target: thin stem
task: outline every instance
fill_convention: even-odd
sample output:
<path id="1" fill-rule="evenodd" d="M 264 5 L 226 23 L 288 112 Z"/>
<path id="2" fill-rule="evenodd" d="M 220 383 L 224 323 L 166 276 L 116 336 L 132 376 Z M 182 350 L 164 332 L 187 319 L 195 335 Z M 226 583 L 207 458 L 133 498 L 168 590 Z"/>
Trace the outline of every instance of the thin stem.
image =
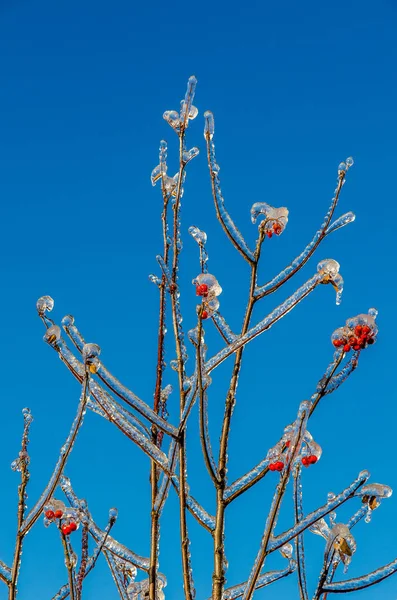
<path id="1" fill-rule="evenodd" d="M 212 591 L 212 596 L 213 600 L 222 600 L 225 581 L 225 573 L 224 569 L 225 559 L 224 534 L 226 501 L 225 503 L 224 492 L 227 482 L 227 456 L 231 419 L 235 403 L 235 398 L 239 374 L 241 368 L 244 345 L 236 350 L 234 366 L 225 404 L 225 408 L 220 443 L 220 447 L 218 465 L 218 473 L 219 481 L 216 482 L 216 521 L 214 533 L 214 565 Z M 255 262 L 251 264 L 251 271 L 249 297 L 241 333 L 241 338 L 245 335 L 249 327 L 255 301 L 255 290 L 257 275 L 257 271 L 261 248 L 264 237 L 264 233 L 261 228 L 260 230 L 255 253 Z"/>
<path id="2" fill-rule="evenodd" d="M 202 367 L 201 344 L 203 328 L 201 315 L 202 313 L 202 308 L 200 308 L 198 323 L 197 366 L 199 399 L 200 415 L 200 439 L 204 458 L 207 469 L 210 476 L 215 485 L 219 482 L 219 478 L 214 468 L 212 456 L 212 451 L 209 445 L 207 426 L 208 414 L 205 399 L 205 392 L 203 388 L 202 373 Z"/>
<path id="3" fill-rule="evenodd" d="M 82 596 L 82 592 L 83 580 L 85 576 L 87 564 L 88 556 L 88 524 L 84 523 L 82 531 L 81 561 L 79 571 L 77 576 L 76 593 L 76 600 L 81 600 Z"/>
<path id="4" fill-rule="evenodd" d="M 304 547 L 303 534 L 299 534 L 296 538 L 297 571 L 300 600 L 308 600 L 306 577 L 305 562 Z M 302 493 L 300 489 L 301 485 L 301 470 L 298 466 L 298 471 L 294 478 L 294 500 L 295 526 L 299 523 L 303 516 L 303 512 L 301 495 Z"/>
<path id="5" fill-rule="evenodd" d="M 151 492 L 151 524 L 149 580 L 149 600 L 156 600 L 157 588 L 158 553 L 159 547 L 160 525 L 160 512 L 155 510 L 155 504 L 158 491 L 159 470 L 154 460 L 151 460 L 150 478 Z M 157 352 L 156 381 L 154 396 L 154 404 L 153 409 L 156 414 L 159 414 L 163 376 L 164 345 L 165 331 L 166 287 L 166 278 L 163 273 L 160 287 L 158 339 Z M 169 245 L 167 241 L 167 218 L 168 196 L 164 188 L 163 178 L 162 181 L 163 209 L 161 218 L 162 220 L 163 244 L 163 256 L 164 262 L 168 267 L 168 261 Z M 152 442 L 158 444 L 158 430 L 154 424 L 152 427 Z"/>
<path id="6" fill-rule="evenodd" d="M 73 573 L 73 566 L 70 558 L 70 554 L 66 537 L 61 530 L 61 539 L 63 546 L 65 559 L 65 563 L 68 573 L 68 579 L 70 594 L 70 599 L 75 600 L 76 596 L 75 595 L 75 589 Z"/>

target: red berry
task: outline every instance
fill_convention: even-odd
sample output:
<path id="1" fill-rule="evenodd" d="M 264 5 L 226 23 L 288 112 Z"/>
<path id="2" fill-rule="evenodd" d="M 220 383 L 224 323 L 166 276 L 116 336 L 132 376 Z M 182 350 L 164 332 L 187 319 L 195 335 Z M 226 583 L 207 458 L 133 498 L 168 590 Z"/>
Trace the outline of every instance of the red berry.
<path id="1" fill-rule="evenodd" d="M 274 223 L 273 226 L 273 230 L 276 235 L 280 235 L 281 231 L 282 233 L 282 228 L 280 224 L 278 223 Z"/>
<path id="2" fill-rule="evenodd" d="M 77 530 L 77 526 L 75 522 L 70 522 L 69 527 L 71 531 L 75 531 Z"/>
<path id="3" fill-rule="evenodd" d="M 57 510 L 54 512 L 54 516 L 56 519 L 60 519 L 62 517 L 63 513 L 63 511 L 61 510 Z"/>
<path id="4" fill-rule="evenodd" d="M 200 296 L 204 296 L 204 297 L 208 295 L 208 285 L 206 284 L 201 284 L 196 286 L 196 295 Z"/>
<path id="5" fill-rule="evenodd" d="M 310 464 L 315 464 L 317 462 L 318 458 L 314 455 L 310 455 L 308 458 L 309 465 Z"/>
<path id="6" fill-rule="evenodd" d="M 284 463 L 281 461 L 277 461 L 275 466 L 277 471 L 282 471 L 284 467 Z"/>
<path id="7" fill-rule="evenodd" d="M 367 344 L 370 345 L 372 345 L 375 341 L 376 340 L 372 337 L 369 337 L 367 340 Z"/>
<path id="8" fill-rule="evenodd" d="M 268 238 L 272 238 L 273 233 L 271 232 L 273 231 L 268 230 L 266 233 Z"/>
<path id="9" fill-rule="evenodd" d="M 368 334 L 371 332 L 371 328 L 367 325 L 364 325 L 362 329 L 362 333 L 367 335 Z"/>
<path id="10" fill-rule="evenodd" d="M 309 462 L 309 458 L 310 457 L 304 456 L 301 461 L 304 466 L 307 467 L 308 467 L 310 463 Z"/>
<path id="11" fill-rule="evenodd" d="M 277 463 L 272 463 L 270 464 L 269 465 L 269 470 L 274 471 L 275 471 L 275 464 Z"/>
<path id="12" fill-rule="evenodd" d="M 203 319 L 207 319 L 208 317 L 208 312 L 204 310 L 203 310 L 201 314 L 201 318 Z"/>
<path id="13" fill-rule="evenodd" d="M 45 517 L 49 520 L 55 519 L 54 518 L 54 511 L 50 510 L 47 510 L 45 513 Z"/>
<path id="14" fill-rule="evenodd" d="M 359 337 L 363 334 L 362 333 L 363 327 L 360 325 L 356 325 L 355 329 L 354 331 L 356 336 Z"/>
<path id="15" fill-rule="evenodd" d="M 290 440 L 287 440 L 285 443 L 285 445 L 288 449 L 290 446 L 290 442 L 291 444 Z"/>
<path id="16" fill-rule="evenodd" d="M 334 341 L 333 339 L 333 344 L 335 347 L 339 347 L 343 345 L 344 343 L 345 342 L 341 339 L 335 339 Z"/>
<path id="17" fill-rule="evenodd" d="M 354 350 L 356 351 L 361 349 L 361 344 L 355 344 L 353 347 Z"/>
<path id="18" fill-rule="evenodd" d="M 349 338 L 349 343 L 351 347 L 355 346 L 357 343 L 357 339 L 353 337 Z"/>
<path id="19" fill-rule="evenodd" d="M 349 352 L 351 348 L 349 344 L 345 344 L 343 348 L 343 350 L 345 353 Z"/>
<path id="20" fill-rule="evenodd" d="M 62 526 L 61 529 L 62 532 L 65 536 L 70 534 L 72 530 L 70 527 L 70 525 L 66 525 L 66 524 Z"/>

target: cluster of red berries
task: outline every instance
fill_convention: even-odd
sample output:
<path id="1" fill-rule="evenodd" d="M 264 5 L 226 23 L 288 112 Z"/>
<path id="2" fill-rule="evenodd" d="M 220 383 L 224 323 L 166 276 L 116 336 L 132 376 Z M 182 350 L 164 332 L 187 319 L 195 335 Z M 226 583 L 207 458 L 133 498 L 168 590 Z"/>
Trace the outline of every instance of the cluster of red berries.
<path id="1" fill-rule="evenodd" d="M 367 325 L 356 325 L 354 329 L 354 333 L 348 339 L 344 338 L 337 339 L 333 340 L 333 344 L 336 348 L 343 347 L 344 353 L 348 352 L 352 349 L 356 351 L 363 349 L 368 345 L 374 344 L 374 338 L 371 334 L 371 328 Z"/>
<path id="2" fill-rule="evenodd" d="M 273 234 L 280 235 L 282 232 L 282 227 L 279 223 L 275 222 L 274 221 L 272 228 L 273 229 L 270 229 L 266 230 L 266 234 L 268 238 L 272 238 Z"/>
<path id="3" fill-rule="evenodd" d="M 61 510 L 57 510 L 55 511 L 51 510 L 47 510 L 45 513 L 45 517 L 49 520 L 51 521 L 55 519 L 61 519 L 63 515 L 63 511 Z M 70 523 L 66 524 L 66 523 L 61 526 L 61 530 L 64 535 L 68 535 L 72 532 L 77 530 L 77 526 L 75 522 L 71 521 Z"/>
<path id="4" fill-rule="evenodd" d="M 277 461 L 274 463 L 269 464 L 269 470 L 272 471 L 282 471 L 284 467 L 284 463 L 281 461 Z"/>
<path id="5" fill-rule="evenodd" d="M 205 298 L 208 297 L 208 285 L 206 284 L 200 284 L 196 286 L 196 294 L 197 296 L 201 296 Z M 204 309 L 201 313 L 201 318 L 203 319 L 207 319 L 208 317 L 208 312 Z"/>
<path id="6" fill-rule="evenodd" d="M 315 455 L 311 455 L 307 456 L 304 456 L 301 461 L 302 463 L 305 467 L 309 467 L 311 465 L 316 463 L 318 459 Z"/>

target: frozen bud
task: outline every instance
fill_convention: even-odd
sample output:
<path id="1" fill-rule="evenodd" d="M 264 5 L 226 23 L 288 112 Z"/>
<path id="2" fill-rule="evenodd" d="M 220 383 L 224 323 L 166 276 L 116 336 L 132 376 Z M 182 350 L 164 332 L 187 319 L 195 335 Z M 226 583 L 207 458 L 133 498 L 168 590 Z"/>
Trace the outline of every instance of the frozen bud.
<path id="1" fill-rule="evenodd" d="M 339 177 L 344 176 L 345 173 L 347 169 L 346 163 L 345 162 L 341 162 L 338 167 L 338 173 Z"/>
<path id="2" fill-rule="evenodd" d="M 54 306 L 54 300 L 49 296 L 41 296 L 37 301 L 36 306 L 39 316 L 43 316 L 46 312 L 51 312 Z"/>
<path id="3" fill-rule="evenodd" d="M 319 273 L 323 276 L 322 279 L 323 284 L 331 283 L 337 293 L 336 299 L 336 303 L 339 305 L 341 301 L 341 297 L 342 295 L 344 282 L 342 277 L 339 273 L 340 266 L 338 262 L 333 259 L 325 259 L 318 264 L 317 269 Z"/>
<path id="4" fill-rule="evenodd" d="M 207 240 L 207 236 L 205 232 L 194 226 L 190 226 L 188 230 L 189 233 L 193 238 L 199 245 L 203 245 L 206 244 Z"/>
<path id="5" fill-rule="evenodd" d="M 65 315 L 62 320 L 61 323 L 63 327 L 69 327 L 73 325 L 74 323 L 74 316 L 70 315 Z"/>
<path id="6" fill-rule="evenodd" d="M 59 326 L 57 325 L 53 325 L 47 329 L 43 339 L 48 343 L 51 345 L 53 345 L 60 341 L 61 335 L 61 330 Z"/>
<path id="7" fill-rule="evenodd" d="M 176 132 L 179 132 L 181 123 L 180 121 L 180 117 L 177 111 L 170 110 L 172 111 L 166 111 L 164 112 L 163 117 Z"/>
<path id="8" fill-rule="evenodd" d="M 214 296 L 218 296 L 222 293 L 222 289 L 217 280 L 213 275 L 206 273 L 201 273 L 194 279 L 192 283 L 196 286 L 196 290 L 200 286 L 200 290 L 197 290 L 198 293 L 202 288 L 206 292 L 202 293 L 197 294 L 199 295 L 203 295 L 205 298 L 205 294 Z"/>
<path id="9" fill-rule="evenodd" d="M 109 518 L 110 522 L 114 523 L 116 520 L 118 515 L 118 511 L 116 507 L 115 509 L 114 507 L 109 510 Z"/>
<path id="10" fill-rule="evenodd" d="M 83 349 L 82 354 L 84 361 L 88 368 L 91 373 L 96 373 L 99 365 L 99 357 L 101 350 L 99 345 L 93 343 L 89 343 L 84 345 Z"/>
<path id="11" fill-rule="evenodd" d="M 212 140 L 214 133 L 215 128 L 214 121 L 214 117 L 212 112 L 207 110 L 204 114 L 205 123 L 204 134 L 205 139 L 209 139 Z"/>

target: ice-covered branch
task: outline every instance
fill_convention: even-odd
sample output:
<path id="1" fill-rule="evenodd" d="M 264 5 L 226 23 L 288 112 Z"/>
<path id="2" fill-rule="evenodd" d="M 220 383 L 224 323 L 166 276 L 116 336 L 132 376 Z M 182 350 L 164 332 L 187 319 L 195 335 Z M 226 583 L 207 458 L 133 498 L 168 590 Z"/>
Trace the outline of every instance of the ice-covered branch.
<path id="1" fill-rule="evenodd" d="M 223 197 L 220 185 L 219 174 L 220 169 L 217 163 L 215 153 L 215 146 L 213 141 L 214 131 L 214 118 L 212 112 L 208 111 L 204 114 L 205 122 L 204 136 L 207 146 L 207 153 L 208 165 L 211 179 L 212 191 L 217 217 L 221 224 L 227 236 L 235 247 L 249 263 L 253 263 L 256 259 L 254 254 L 248 246 L 241 233 L 230 216 L 225 206 Z"/>
<path id="2" fill-rule="evenodd" d="M 298 534 L 295 539 L 296 545 L 297 565 L 298 581 L 300 600 L 308 600 L 307 583 L 306 578 L 305 556 L 303 534 Z M 298 467 L 294 479 L 294 499 L 295 521 L 295 525 L 298 525 L 303 518 L 303 501 L 302 494 L 301 471 L 300 465 Z"/>
<path id="3" fill-rule="evenodd" d="M 363 576 L 339 582 L 330 583 L 323 586 L 322 591 L 329 593 L 343 593 L 357 591 L 368 587 L 378 583 L 389 577 L 397 572 L 397 558 L 395 560 L 382 567 Z"/>
<path id="4" fill-rule="evenodd" d="M 296 569 L 296 563 L 294 560 L 290 560 L 288 567 L 282 570 L 274 571 L 270 571 L 260 576 L 259 577 L 255 587 L 255 591 L 283 578 L 293 573 Z M 247 583 L 245 582 L 226 589 L 223 593 L 223 600 L 234 600 L 243 596 Z"/>
<path id="5" fill-rule="evenodd" d="M 7 585 L 10 583 L 11 579 L 11 570 L 4 562 L 0 560 L 0 580 L 4 581 Z"/>
<path id="6" fill-rule="evenodd" d="M 215 326 L 223 338 L 228 344 L 232 343 L 236 340 L 237 336 L 232 332 L 228 324 L 224 318 L 219 311 L 215 311 L 212 315 L 212 319 Z"/>
<path id="7" fill-rule="evenodd" d="M 366 482 L 369 477 L 368 471 L 362 471 L 352 483 L 339 494 L 335 496 L 324 505 L 316 510 L 310 513 L 295 526 L 281 534 L 275 536 L 268 546 L 268 553 L 272 552 L 278 549 L 283 545 L 293 539 L 317 521 L 354 496 L 356 491 Z"/>
<path id="8" fill-rule="evenodd" d="M 21 532 L 23 535 L 27 533 L 39 517 L 44 506 L 52 496 L 57 486 L 69 456 L 71 452 L 79 430 L 82 424 L 86 410 L 88 383 L 88 374 L 84 379 L 79 403 L 76 415 L 66 441 L 61 449 L 59 458 L 48 483 L 40 497 L 23 522 L 21 526 Z"/>
<path id="9" fill-rule="evenodd" d="M 255 296 L 259 299 L 274 292 L 298 272 L 304 266 L 314 253 L 323 239 L 329 234 L 346 225 L 354 221 L 355 215 L 350 212 L 340 217 L 333 223 L 330 223 L 337 205 L 342 187 L 345 181 L 345 177 L 346 171 L 353 165 L 353 160 L 349 158 L 338 167 L 341 167 L 344 163 L 344 168 L 338 168 L 338 184 L 335 193 L 328 211 L 320 228 L 316 233 L 311 241 L 294 261 L 289 265 L 275 277 L 264 285 L 257 287 Z"/>
<path id="10" fill-rule="evenodd" d="M 340 285 L 340 277 L 338 273 L 339 267 L 338 263 L 330 259 L 319 263 L 319 271 L 293 294 L 285 301 L 276 308 L 266 317 L 255 326 L 250 329 L 243 335 L 236 338 L 236 340 L 227 346 L 206 362 L 205 369 L 208 374 L 232 354 L 262 333 L 270 328 L 296 306 L 320 284 L 325 283 L 331 283 L 333 286 Z M 329 265 L 335 273 L 331 273 L 327 265 Z M 334 283 L 334 279 L 338 281 Z"/>
<path id="11" fill-rule="evenodd" d="M 87 509 L 85 509 L 88 519 L 88 526 L 91 536 L 100 544 L 104 542 L 103 547 L 114 555 L 142 570 L 147 571 L 149 567 L 149 559 L 141 556 L 133 552 L 123 545 L 108 535 L 97 526 Z M 63 491 L 70 505 L 77 510 L 81 510 L 81 502 L 76 495 L 71 486 L 70 479 L 64 476 L 63 476 L 60 483 Z"/>

